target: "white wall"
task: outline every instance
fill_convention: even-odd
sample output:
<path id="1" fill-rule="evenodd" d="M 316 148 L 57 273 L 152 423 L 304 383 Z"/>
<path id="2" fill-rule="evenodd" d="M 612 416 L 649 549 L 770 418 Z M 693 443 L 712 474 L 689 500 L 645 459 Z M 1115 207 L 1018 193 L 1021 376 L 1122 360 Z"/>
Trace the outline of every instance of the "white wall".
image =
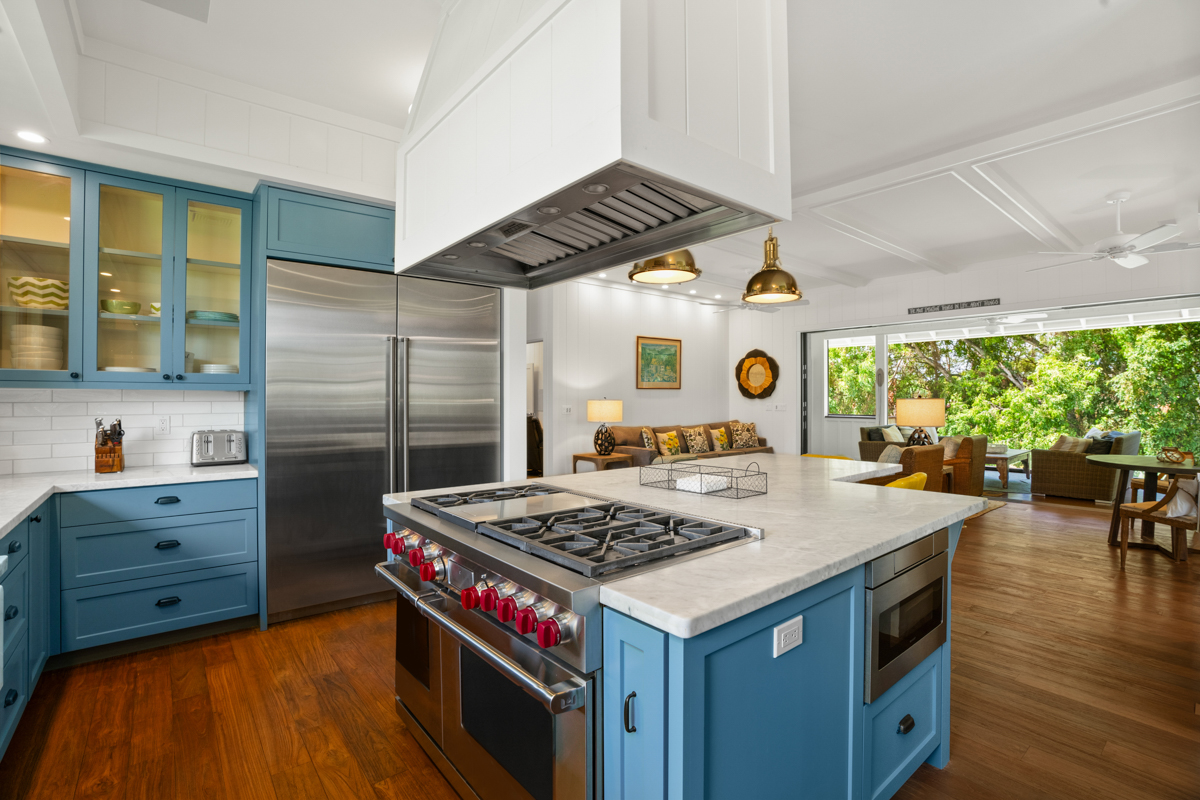
<path id="1" fill-rule="evenodd" d="M 728 362 L 728 313 L 715 314 L 713 308 L 673 296 L 666 290 L 661 295 L 571 282 L 530 293 L 530 333 L 547 324 L 548 334 L 544 335 L 545 447 L 546 475 L 570 473 L 572 453 L 594 451 L 592 441 L 597 424 L 586 421 L 586 400 L 605 397 L 624 401 L 623 425 L 699 424 L 729 418 L 727 388 L 732 382 L 732 364 Z M 636 388 L 635 349 L 637 335 L 682 339 L 681 390 L 640 390 Z M 564 406 L 571 406 L 571 414 L 564 413 Z"/>
<path id="2" fill-rule="evenodd" d="M 1108 262 L 1030 273 L 1023 269 L 980 268 L 949 275 L 931 273 L 880 279 L 860 288 L 828 287 L 806 293 L 810 305 L 783 309 L 775 314 L 736 310 L 729 313 L 729 359 L 740 359 L 749 349 L 762 348 L 781 364 L 781 382 L 771 401 L 787 404 L 787 413 L 755 414 L 756 402 L 743 398 L 731 382 L 728 389 L 730 418 L 757 420 L 759 431 L 778 452 L 799 452 L 798 361 L 797 356 L 798 332 L 931 320 L 977 313 L 961 311 L 909 316 L 906 309 L 913 307 L 1000 297 L 1002 305 L 978 312 L 1000 314 L 1017 311 L 1175 296 L 1200 293 L 1200 251 L 1156 255 L 1151 264 L 1130 271 Z M 810 426 L 822 418 L 823 409 L 816 404 L 810 412 Z"/>
<path id="3" fill-rule="evenodd" d="M 102 417 L 107 425 L 120 416 L 126 434 L 123 448 L 127 466 L 186 464 L 190 461 L 191 433 L 204 429 L 244 429 L 244 392 L 164 390 L 30 389 L 0 389 L 0 474 L 20 474 L 40 472 L 94 469 L 94 417 Z M 155 427 L 160 416 L 170 417 L 170 434 L 156 434 Z"/>

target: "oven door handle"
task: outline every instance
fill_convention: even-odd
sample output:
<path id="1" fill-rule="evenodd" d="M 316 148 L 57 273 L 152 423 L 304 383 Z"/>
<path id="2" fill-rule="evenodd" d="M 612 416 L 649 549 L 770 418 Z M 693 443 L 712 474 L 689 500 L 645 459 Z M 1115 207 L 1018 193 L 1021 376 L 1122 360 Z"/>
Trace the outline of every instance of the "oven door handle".
<path id="1" fill-rule="evenodd" d="M 391 565 L 387 561 L 376 565 L 375 572 L 382 577 L 392 585 L 406 600 L 419 609 L 420 607 L 420 599 L 425 596 L 436 594 L 432 591 L 418 592 L 407 585 L 389 570 L 386 568 Z"/>
<path id="2" fill-rule="evenodd" d="M 587 685 L 575 679 L 570 679 L 551 686 L 546 685 L 510 659 L 442 613 L 423 597 L 417 602 L 418 609 L 470 650 L 542 703 L 553 714 L 562 714 L 583 706 L 586 700 Z"/>

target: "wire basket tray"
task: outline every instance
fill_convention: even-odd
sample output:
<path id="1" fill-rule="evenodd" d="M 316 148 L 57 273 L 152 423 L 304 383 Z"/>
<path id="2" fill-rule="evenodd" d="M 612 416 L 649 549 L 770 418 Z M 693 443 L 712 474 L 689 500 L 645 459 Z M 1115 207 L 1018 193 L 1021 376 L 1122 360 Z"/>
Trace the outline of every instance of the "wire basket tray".
<path id="1" fill-rule="evenodd" d="M 768 488 L 768 473 L 762 471 L 757 462 L 753 462 L 745 469 L 705 465 L 692 462 L 675 463 L 644 466 L 640 468 L 639 480 L 641 485 L 735 499 L 767 494 Z"/>

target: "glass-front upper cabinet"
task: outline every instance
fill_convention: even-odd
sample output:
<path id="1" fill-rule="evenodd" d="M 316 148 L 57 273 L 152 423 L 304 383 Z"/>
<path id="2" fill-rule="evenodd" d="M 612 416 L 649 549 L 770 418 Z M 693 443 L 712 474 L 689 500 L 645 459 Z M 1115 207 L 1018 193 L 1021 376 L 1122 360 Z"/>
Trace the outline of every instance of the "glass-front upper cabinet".
<path id="1" fill-rule="evenodd" d="M 86 285 L 89 302 L 84 324 L 95 336 L 86 336 L 85 368 L 89 379 L 122 382 L 157 382 L 173 380 L 172 326 L 170 304 L 174 266 L 174 215 L 175 189 L 170 186 L 88 173 L 88 205 L 95 223 L 87 229 Z"/>
<path id="2" fill-rule="evenodd" d="M 248 383 L 249 326 L 243 324 L 250 314 L 250 202 L 178 188 L 176 198 L 176 231 L 179 239 L 174 292 L 175 360 L 175 380 L 202 383 Z"/>
<path id="3" fill-rule="evenodd" d="M 83 261 L 84 171 L 0 154 L 0 373 L 4 380 L 78 381 L 82 371 L 81 347 L 82 335 Z"/>

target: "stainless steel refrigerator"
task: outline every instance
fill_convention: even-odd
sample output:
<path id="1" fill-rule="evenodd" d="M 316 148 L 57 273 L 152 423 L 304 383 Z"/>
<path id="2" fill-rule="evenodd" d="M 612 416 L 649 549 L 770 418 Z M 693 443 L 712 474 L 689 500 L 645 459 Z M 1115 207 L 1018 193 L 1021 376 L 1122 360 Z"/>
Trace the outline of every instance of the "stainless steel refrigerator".
<path id="1" fill-rule="evenodd" d="M 501 479 L 500 293 L 496 289 L 270 259 L 267 264 L 266 365 L 266 546 L 267 612 L 272 621 L 350 605 L 379 593 L 371 568 L 382 558 L 382 537 L 386 530 L 380 502 L 384 493 L 446 487 Z"/>

